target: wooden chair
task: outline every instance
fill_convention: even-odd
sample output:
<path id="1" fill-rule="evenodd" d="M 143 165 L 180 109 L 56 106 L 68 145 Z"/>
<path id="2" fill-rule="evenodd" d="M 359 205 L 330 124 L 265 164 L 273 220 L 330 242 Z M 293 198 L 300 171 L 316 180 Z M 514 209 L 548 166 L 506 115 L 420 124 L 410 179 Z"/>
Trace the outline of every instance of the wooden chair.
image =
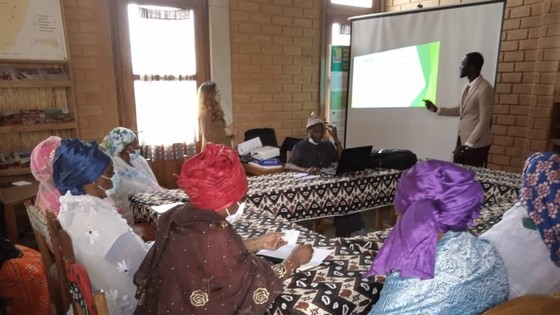
<path id="1" fill-rule="evenodd" d="M 557 314 L 560 309 L 560 298 L 552 296 L 542 295 L 525 295 L 500 304 L 483 313 L 482 315 L 540 315 Z"/>
<path id="2" fill-rule="evenodd" d="M 61 295 L 69 300 L 72 306 L 74 315 L 89 315 L 93 314 L 102 315 L 108 315 L 109 313 L 105 296 L 103 291 L 92 292 L 91 285 L 85 267 L 75 260 L 71 239 L 67 232 L 62 228 L 59 221 L 51 214 L 47 212 L 47 224 L 51 237 L 56 262 L 57 270 L 59 276 Z M 77 281 L 68 277 L 71 269 L 80 271 L 79 276 L 82 281 Z M 89 310 L 85 301 L 89 299 L 93 300 L 93 307 Z"/>
<path id="3" fill-rule="evenodd" d="M 66 313 L 69 307 L 69 303 L 68 299 L 64 304 L 61 294 L 54 253 L 51 250 L 52 247 L 50 234 L 48 230 L 46 213 L 34 206 L 30 200 L 24 201 L 24 203 L 34 234 L 37 245 L 41 256 L 47 279 L 47 283 L 51 302 L 55 306 L 56 314 L 62 315 Z"/>

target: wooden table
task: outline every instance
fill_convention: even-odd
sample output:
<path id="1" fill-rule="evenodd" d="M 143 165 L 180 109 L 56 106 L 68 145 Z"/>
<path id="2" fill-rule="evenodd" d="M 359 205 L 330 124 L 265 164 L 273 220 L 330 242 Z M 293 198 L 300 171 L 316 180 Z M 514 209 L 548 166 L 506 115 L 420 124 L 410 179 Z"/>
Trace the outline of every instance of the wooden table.
<path id="1" fill-rule="evenodd" d="M 27 200 L 34 198 L 37 192 L 38 187 L 38 183 L 31 174 L 23 174 L 25 175 L 7 176 L 0 177 L 0 199 L 4 205 L 4 215 L 8 239 L 9 238 L 13 243 L 19 243 L 19 238 L 17 225 L 16 206 L 23 203 Z M 15 186 L 10 184 L 18 181 L 26 181 L 31 182 L 31 184 L 22 186 Z"/>
<path id="2" fill-rule="evenodd" d="M 273 168 L 259 167 L 249 163 L 243 163 L 243 168 L 244 166 L 245 172 L 249 175 L 255 175 L 259 176 L 262 175 L 275 174 L 280 173 L 284 171 L 284 165 L 282 165 L 282 167 L 277 168 Z"/>

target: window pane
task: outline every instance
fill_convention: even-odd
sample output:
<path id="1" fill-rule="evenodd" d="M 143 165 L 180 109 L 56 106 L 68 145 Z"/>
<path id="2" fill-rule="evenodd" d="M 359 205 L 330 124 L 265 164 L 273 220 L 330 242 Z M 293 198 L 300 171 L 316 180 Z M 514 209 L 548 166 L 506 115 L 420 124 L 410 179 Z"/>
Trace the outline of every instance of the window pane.
<path id="1" fill-rule="evenodd" d="M 367 8 L 372 8 L 372 4 L 373 0 L 331 0 L 330 2 L 333 4 L 337 4 L 351 6 Z"/>
<path id="2" fill-rule="evenodd" d="M 134 87 L 135 91 L 136 110 L 140 144 L 150 144 L 167 145 L 175 143 L 192 143 L 196 134 L 198 129 L 197 124 L 197 90 L 196 81 L 154 81 L 150 82 L 142 81 L 135 81 Z"/>
<path id="3" fill-rule="evenodd" d="M 348 34 L 341 34 L 341 25 L 338 23 L 333 23 L 332 26 L 332 35 L 331 44 L 333 45 L 337 45 L 350 46 L 350 35 Z M 351 27 L 349 26 L 344 26 L 347 27 Z"/>
<path id="4" fill-rule="evenodd" d="M 139 6 L 131 3 L 128 7 L 133 74 L 157 74 L 190 75 L 196 73 L 194 30 L 194 14 L 191 9 L 189 19 L 175 20 L 141 18 L 139 14 Z M 162 10 L 171 8 L 158 7 L 157 9 Z"/>

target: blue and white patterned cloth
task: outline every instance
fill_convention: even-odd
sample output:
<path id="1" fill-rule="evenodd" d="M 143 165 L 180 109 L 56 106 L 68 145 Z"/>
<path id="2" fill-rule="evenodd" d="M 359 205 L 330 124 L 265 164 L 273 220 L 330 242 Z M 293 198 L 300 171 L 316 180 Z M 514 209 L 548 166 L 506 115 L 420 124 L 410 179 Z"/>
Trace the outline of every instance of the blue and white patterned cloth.
<path id="1" fill-rule="evenodd" d="M 490 242 L 476 237 L 467 232 L 458 232 L 448 231 L 438 242 L 436 250 L 436 256 L 435 275 L 433 279 L 423 280 L 413 277 L 406 278 L 402 277 L 395 271 L 388 276 L 383 287 L 380 298 L 374 306 L 369 315 L 385 314 L 433 314 L 458 315 L 479 314 L 495 305 L 507 300 L 509 289 L 505 264 L 495 248 Z"/>

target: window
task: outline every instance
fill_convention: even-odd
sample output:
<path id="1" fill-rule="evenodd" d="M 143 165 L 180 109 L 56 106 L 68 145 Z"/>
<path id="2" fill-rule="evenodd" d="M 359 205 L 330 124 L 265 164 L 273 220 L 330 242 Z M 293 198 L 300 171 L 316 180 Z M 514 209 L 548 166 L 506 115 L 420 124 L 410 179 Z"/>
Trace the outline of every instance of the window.
<path id="1" fill-rule="evenodd" d="M 373 0 L 331 0 L 330 3 L 333 4 L 338 4 L 342 5 L 358 7 L 365 8 L 372 8 L 373 6 Z"/>
<path id="2" fill-rule="evenodd" d="M 131 49 L 132 70 L 134 81 L 134 89 L 137 127 L 141 144 L 156 145 L 169 145 L 175 143 L 193 143 L 196 137 L 197 126 L 197 83 L 195 79 L 196 69 L 194 19 L 193 11 L 162 7 L 144 6 L 128 4 L 128 14 Z"/>
<path id="3" fill-rule="evenodd" d="M 348 53 L 348 48 L 339 46 L 350 46 L 351 36 L 351 23 L 348 18 L 354 16 L 376 13 L 379 12 L 381 0 L 330 0 L 324 12 L 327 27 L 324 31 L 324 36 L 326 45 L 323 54 L 323 59 L 326 60 L 325 67 L 322 72 L 322 81 L 326 83 L 321 86 L 322 100 L 322 111 L 330 123 L 337 127 L 340 139 L 344 139 L 344 135 L 346 100 L 347 77 L 348 72 L 345 65 L 338 69 L 333 69 L 333 63 L 335 60 L 339 64 L 347 63 Z"/>

